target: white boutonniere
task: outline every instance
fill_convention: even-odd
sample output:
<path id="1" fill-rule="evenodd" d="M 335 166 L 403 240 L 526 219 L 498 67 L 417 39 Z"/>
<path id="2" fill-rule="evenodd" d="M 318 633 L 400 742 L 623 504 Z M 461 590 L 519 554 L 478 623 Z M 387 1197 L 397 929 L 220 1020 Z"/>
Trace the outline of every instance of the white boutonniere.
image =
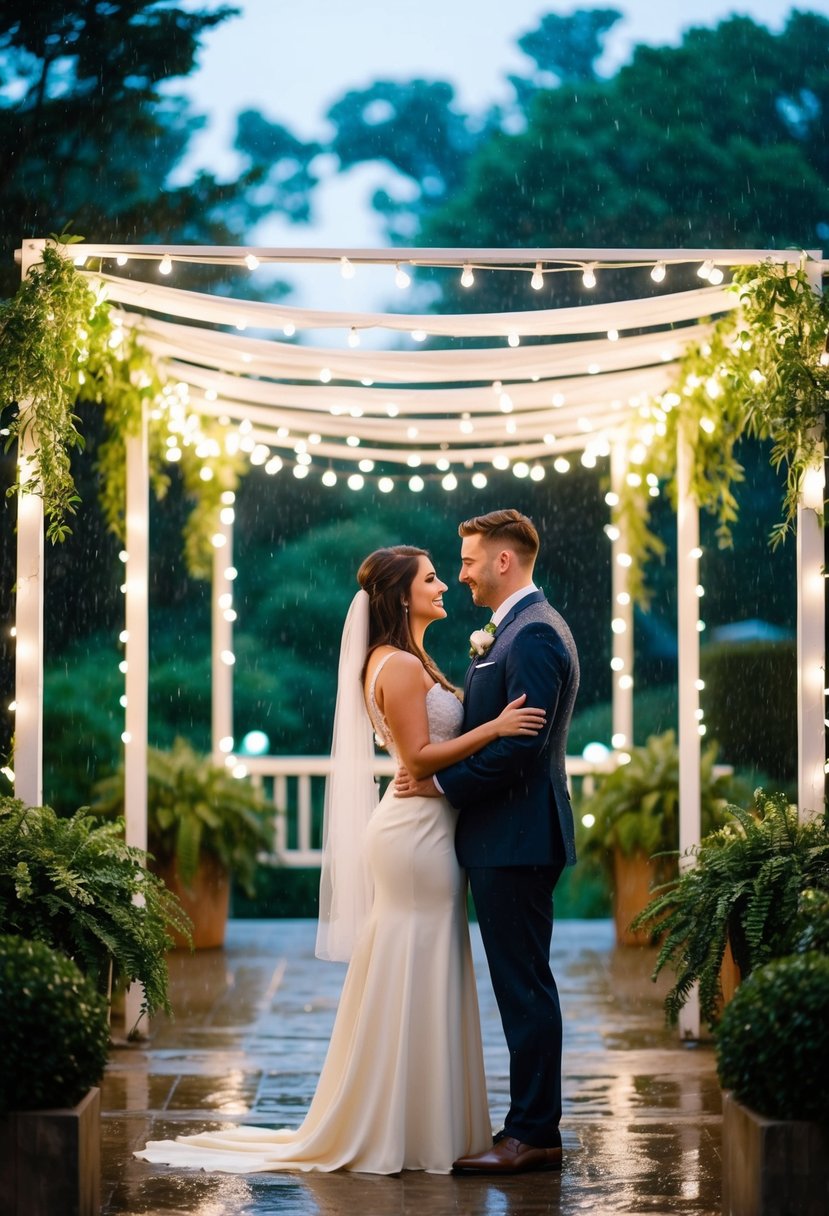
<path id="1" fill-rule="evenodd" d="M 470 658 L 481 657 L 489 650 L 495 640 L 494 636 L 496 631 L 496 626 L 491 620 L 483 629 L 474 631 L 470 636 Z"/>

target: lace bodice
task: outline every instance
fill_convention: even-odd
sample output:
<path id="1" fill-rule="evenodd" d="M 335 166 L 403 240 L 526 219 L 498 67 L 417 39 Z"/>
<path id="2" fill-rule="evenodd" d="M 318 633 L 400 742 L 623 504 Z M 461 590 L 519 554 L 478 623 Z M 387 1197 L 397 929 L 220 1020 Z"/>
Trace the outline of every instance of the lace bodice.
<path id="1" fill-rule="evenodd" d="M 426 705 L 430 742 L 440 742 L 456 737 L 461 731 L 463 715 L 463 707 L 455 695 L 436 683 L 426 693 Z M 387 749 L 392 756 L 396 756 L 396 750 L 388 724 L 377 703 L 375 693 L 377 679 L 385 663 L 394 656 L 394 651 L 386 656 L 378 663 L 369 686 L 367 698 L 369 715 L 379 744 Z"/>

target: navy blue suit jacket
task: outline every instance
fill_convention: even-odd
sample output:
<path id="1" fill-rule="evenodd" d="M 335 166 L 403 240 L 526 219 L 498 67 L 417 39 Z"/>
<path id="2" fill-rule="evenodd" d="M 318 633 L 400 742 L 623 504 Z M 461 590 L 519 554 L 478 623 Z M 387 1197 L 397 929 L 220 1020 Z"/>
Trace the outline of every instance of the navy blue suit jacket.
<path id="1" fill-rule="evenodd" d="M 578 685 L 579 672 L 577 652 L 569 627 L 538 590 L 521 599 L 499 625 L 491 648 L 471 663 L 465 682 L 464 731 L 497 717 L 504 707 L 522 693 L 527 693 L 526 705 L 546 709 L 546 729 L 536 737 L 501 737 L 466 759 L 441 770 L 436 776 L 450 803 L 460 811 L 455 845 L 460 863 L 464 867 L 575 864 L 574 824 L 565 771 L 567 735 Z"/>

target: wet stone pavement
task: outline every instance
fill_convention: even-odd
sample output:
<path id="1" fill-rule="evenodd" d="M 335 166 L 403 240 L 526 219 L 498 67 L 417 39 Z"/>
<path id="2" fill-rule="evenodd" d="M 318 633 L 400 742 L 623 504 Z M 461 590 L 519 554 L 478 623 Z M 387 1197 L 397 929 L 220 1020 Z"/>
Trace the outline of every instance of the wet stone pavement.
<path id="1" fill-rule="evenodd" d="M 136 1161 L 130 1154 L 145 1143 L 231 1122 L 296 1127 L 308 1105 L 325 1053 L 345 968 L 314 959 L 314 921 L 230 921 L 226 949 L 171 955 L 171 986 L 176 1019 L 156 1018 L 148 1041 L 114 1048 L 103 1084 L 103 1213 L 208 1216 L 350 1216 L 543 1216 L 616 1213 L 713 1215 L 720 1210 L 720 1095 L 711 1045 L 685 1046 L 664 1025 L 660 996 L 668 985 L 650 982 L 654 950 L 614 947 L 612 925 L 606 921 L 564 921 L 556 924 L 552 957 L 565 1015 L 563 1172 L 498 1179 L 438 1176 L 412 1172 L 390 1177 L 355 1174 L 276 1174 L 237 1176 L 177 1171 Z M 507 1057 L 477 929 L 472 926 L 490 1101 L 494 1127 L 500 1127 L 507 1103 Z"/>

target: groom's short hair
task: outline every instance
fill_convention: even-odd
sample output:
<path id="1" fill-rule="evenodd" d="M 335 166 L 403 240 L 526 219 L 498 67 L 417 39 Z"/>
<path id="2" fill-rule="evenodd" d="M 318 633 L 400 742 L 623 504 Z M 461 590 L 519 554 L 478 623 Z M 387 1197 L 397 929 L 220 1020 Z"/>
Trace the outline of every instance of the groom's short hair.
<path id="1" fill-rule="evenodd" d="M 518 556 L 526 561 L 534 560 L 537 555 L 540 543 L 537 530 L 531 519 L 514 509 L 502 509 L 468 519 L 460 524 L 458 531 L 461 538 L 479 534 L 486 539 L 503 545 L 514 550 Z"/>

